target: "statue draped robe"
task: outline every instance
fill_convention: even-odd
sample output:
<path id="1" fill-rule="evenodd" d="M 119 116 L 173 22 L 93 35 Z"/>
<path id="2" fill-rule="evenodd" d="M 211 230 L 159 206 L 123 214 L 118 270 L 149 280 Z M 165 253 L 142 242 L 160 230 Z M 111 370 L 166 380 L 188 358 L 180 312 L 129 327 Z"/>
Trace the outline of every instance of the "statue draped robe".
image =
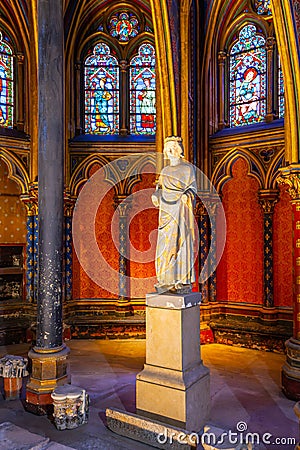
<path id="1" fill-rule="evenodd" d="M 156 253 L 156 272 L 158 283 L 156 286 L 157 291 L 161 292 L 169 290 L 174 291 L 187 290 L 191 290 L 192 284 L 195 280 L 194 263 L 194 253 L 193 249 L 195 236 L 194 228 L 193 201 L 197 190 L 197 186 L 193 166 L 187 162 L 180 160 L 178 164 L 174 166 L 167 166 L 163 169 L 159 178 L 158 187 L 155 194 L 159 202 L 159 220 L 158 235 Z M 187 197 L 186 203 L 181 199 L 184 193 Z"/>

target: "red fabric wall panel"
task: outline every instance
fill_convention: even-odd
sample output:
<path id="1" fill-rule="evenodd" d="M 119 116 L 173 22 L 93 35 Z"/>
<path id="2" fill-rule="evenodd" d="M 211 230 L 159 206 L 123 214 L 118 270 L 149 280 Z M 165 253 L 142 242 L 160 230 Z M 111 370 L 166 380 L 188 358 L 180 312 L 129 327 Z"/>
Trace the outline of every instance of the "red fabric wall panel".
<path id="1" fill-rule="evenodd" d="M 222 194 L 222 200 L 226 216 L 227 224 L 227 233 L 225 249 L 219 265 L 217 269 L 217 301 L 244 302 L 258 304 L 263 304 L 263 214 L 257 200 L 257 194 L 259 187 L 259 182 L 247 174 L 248 169 L 247 164 L 244 159 L 239 158 L 235 163 L 232 169 L 233 178 L 225 184 Z"/>
<path id="2" fill-rule="evenodd" d="M 114 205 L 114 190 L 112 187 L 104 197 L 99 206 L 96 217 L 95 226 L 95 233 L 100 250 L 108 264 L 116 271 L 118 271 L 118 252 L 112 238 L 111 227 L 112 218 L 115 212 Z M 80 265 L 74 250 L 73 252 L 73 298 L 117 298 L 117 295 L 109 292 L 103 287 L 99 286 L 91 280 Z M 90 175 L 95 172 L 95 167 L 93 166 L 90 171 Z M 112 276 L 110 271 L 108 271 L 107 278 Z M 116 237 L 115 239 L 117 244 L 118 233 L 115 233 Z M 100 264 L 100 261 L 94 261 L 95 264 Z M 103 270 L 108 270 L 103 268 Z"/>
<path id="3" fill-rule="evenodd" d="M 153 206 L 150 200 L 151 196 L 151 189 L 155 189 L 155 173 L 143 173 L 141 182 L 135 185 L 133 189 L 132 206 L 130 213 L 130 241 L 132 248 L 130 266 L 130 277 L 142 278 L 146 281 L 143 284 L 142 289 L 138 293 L 132 284 L 131 289 L 131 297 L 143 297 L 148 293 L 154 291 L 153 278 L 151 281 L 147 279 L 155 276 L 155 253 L 157 236 L 158 216 L 158 209 Z M 153 166 L 149 165 L 145 166 L 145 171 L 153 172 Z M 134 250 L 142 253 L 135 256 Z M 137 191 L 139 193 L 136 198 Z"/>
<path id="4" fill-rule="evenodd" d="M 273 262 L 274 272 L 274 306 L 292 306 L 292 281 L 292 269 L 293 265 L 292 252 L 292 206 L 290 202 L 290 197 L 285 188 L 281 188 L 279 201 L 275 207 L 273 221 L 273 252 L 274 258 Z"/>

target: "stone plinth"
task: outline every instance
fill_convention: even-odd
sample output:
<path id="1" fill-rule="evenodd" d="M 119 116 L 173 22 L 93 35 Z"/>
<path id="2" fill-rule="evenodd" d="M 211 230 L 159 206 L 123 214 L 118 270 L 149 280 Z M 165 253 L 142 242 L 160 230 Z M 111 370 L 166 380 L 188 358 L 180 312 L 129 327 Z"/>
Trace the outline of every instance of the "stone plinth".
<path id="1" fill-rule="evenodd" d="M 26 387 L 26 401 L 25 406 L 26 410 L 38 415 L 44 415 L 52 413 L 52 402 L 51 394 L 57 386 L 60 386 L 68 383 L 69 379 L 67 358 L 69 353 L 69 348 L 63 345 L 60 350 L 50 353 L 43 353 L 35 351 L 35 348 L 30 350 L 28 354 L 32 362 L 32 373 L 29 382 Z"/>
<path id="2" fill-rule="evenodd" d="M 146 299 L 146 363 L 142 372 L 137 375 L 136 390 L 136 400 L 137 414 L 177 427 L 192 431 L 199 432 L 208 420 L 210 409 L 210 380 L 209 371 L 202 363 L 200 355 L 200 293 L 191 293 L 189 294 L 147 294 Z"/>
<path id="3" fill-rule="evenodd" d="M 108 428 L 119 435 L 165 450 L 189 450 L 196 449 L 199 438 L 196 433 L 189 433 L 182 429 L 176 427 L 172 427 L 154 420 L 144 418 L 135 414 L 122 411 L 114 408 L 115 409 L 106 409 L 106 418 Z"/>
<path id="4" fill-rule="evenodd" d="M 53 415 L 55 425 L 58 430 L 73 429 L 88 422 L 89 398 L 85 390 L 80 387 L 70 385 L 66 385 L 57 387 L 51 395 L 53 402 L 54 410 Z"/>
<path id="5" fill-rule="evenodd" d="M 4 396 L 6 400 L 13 400 L 19 398 L 22 386 L 24 376 L 25 378 L 28 374 L 27 367 L 28 359 L 23 357 L 11 355 L 7 355 L 0 359 L 0 374 L 3 378 Z"/>

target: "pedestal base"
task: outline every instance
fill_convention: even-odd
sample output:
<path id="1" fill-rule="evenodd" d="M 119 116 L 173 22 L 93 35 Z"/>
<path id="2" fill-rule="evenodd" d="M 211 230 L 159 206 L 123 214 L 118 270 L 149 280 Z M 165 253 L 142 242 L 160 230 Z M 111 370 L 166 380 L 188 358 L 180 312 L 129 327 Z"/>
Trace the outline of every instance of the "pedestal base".
<path id="1" fill-rule="evenodd" d="M 161 368 L 152 367 L 146 364 L 142 373 L 137 376 L 136 391 L 138 400 L 137 405 L 137 414 L 155 420 L 177 427 L 192 431 L 200 431 L 209 418 L 210 408 L 210 379 L 209 370 L 200 363 L 195 368 L 181 372 L 168 370 Z"/>
<path id="2" fill-rule="evenodd" d="M 38 415 L 42 415 L 51 414 L 53 411 L 53 403 L 51 395 L 56 386 L 63 385 L 69 382 L 67 370 L 67 357 L 69 353 L 69 348 L 64 345 L 60 351 L 48 353 L 41 353 L 33 349 L 29 351 L 28 355 L 32 362 L 32 374 L 26 388 L 26 401 L 25 406 L 26 410 Z"/>
<path id="3" fill-rule="evenodd" d="M 199 305 L 201 297 L 199 293 L 191 293 L 189 294 L 147 294 L 146 299 L 146 363 L 142 372 L 137 375 L 136 388 L 136 408 L 139 415 L 191 431 L 199 432 L 208 420 L 210 411 L 210 381 L 209 370 L 203 366 L 200 356 L 200 316 Z"/>
<path id="4" fill-rule="evenodd" d="M 287 357 L 286 363 L 282 366 L 282 389 L 284 393 L 289 399 L 299 401 L 300 399 L 300 341 L 294 338 L 290 338 L 285 344 L 286 345 Z"/>

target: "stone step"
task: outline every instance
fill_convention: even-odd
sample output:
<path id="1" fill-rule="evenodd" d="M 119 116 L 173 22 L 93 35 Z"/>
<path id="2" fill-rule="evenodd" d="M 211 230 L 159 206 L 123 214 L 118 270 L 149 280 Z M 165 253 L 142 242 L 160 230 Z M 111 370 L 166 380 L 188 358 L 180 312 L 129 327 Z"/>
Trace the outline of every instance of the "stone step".
<path id="1" fill-rule="evenodd" d="M 4 422 L 0 424 L 0 450 L 8 450 L 6 449 L 15 450 L 75 450 L 72 448 L 49 440 L 50 439 L 28 431 L 25 429 L 15 425 L 10 422 Z"/>

